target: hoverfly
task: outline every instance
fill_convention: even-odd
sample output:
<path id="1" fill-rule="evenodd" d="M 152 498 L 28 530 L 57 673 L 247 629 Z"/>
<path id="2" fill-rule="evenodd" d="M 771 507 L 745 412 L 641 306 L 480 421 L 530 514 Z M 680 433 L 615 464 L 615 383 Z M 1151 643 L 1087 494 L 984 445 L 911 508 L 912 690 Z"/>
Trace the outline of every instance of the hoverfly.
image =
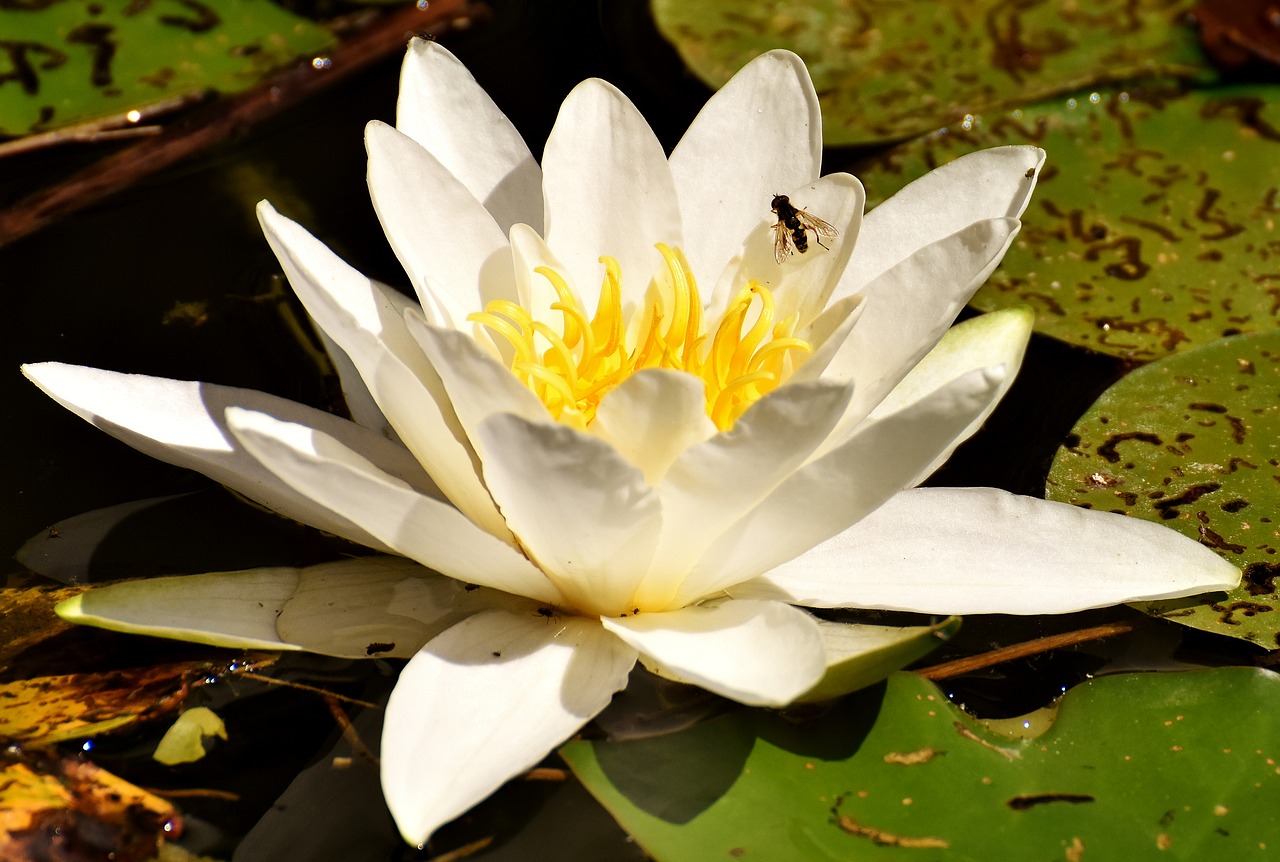
<path id="1" fill-rule="evenodd" d="M 829 223 L 794 206 L 787 195 L 774 195 L 771 204 L 772 211 L 778 216 L 778 221 L 774 224 L 775 238 L 775 261 L 780 264 L 794 251 L 802 254 L 808 251 L 807 231 L 814 231 L 818 244 L 827 249 L 821 242 L 821 237 L 836 237 L 839 231 Z"/>

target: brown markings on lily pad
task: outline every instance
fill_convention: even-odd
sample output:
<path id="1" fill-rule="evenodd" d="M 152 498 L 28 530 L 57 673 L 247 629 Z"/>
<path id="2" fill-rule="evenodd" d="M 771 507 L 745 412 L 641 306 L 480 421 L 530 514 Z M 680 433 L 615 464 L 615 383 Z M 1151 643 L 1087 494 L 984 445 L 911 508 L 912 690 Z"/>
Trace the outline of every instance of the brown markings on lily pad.
<path id="1" fill-rule="evenodd" d="M 1249 564 L 1243 569 L 1242 584 L 1251 596 L 1272 595 L 1276 593 L 1275 579 L 1280 575 L 1280 563 L 1255 562 Z"/>
<path id="2" fill-rule="evenodd" d="M 1006 805 L 1016 811 L 1024 811 L 1041 804 L 1060 802 L 1065 802 L 1073 804 L 1090 803 L 1095 801 L 1095 797 L 1089 794 L 1067 793 L 1040 793 L 1015 796 L 1006 801 Z"/>
<path id="3" fill-rule="evenodd" d="M 1200 542 L 1206 546 L 1218 549 L 1226 550 L 1236 554 L 1242 554 L 1248 549 L 1243 545 L 1228 542 L 1222 536 L 1203 524 L 1200 524 L 1199 531 Z M 1162 518 L 1166 514 L 1162 512 Z"/>
<path id="4" fill-rule="evenodd" d="M 1225 625 L 1241 625 L 1242 623 L 1235 618 L 1236 614 L 1247 617 L 1252 617 L 1258 614 L 1272 612 L 1273 606 L 1255 602 L 1243 601 L 1235 601 L 1226 604 L 1216 603 L 1209 606 L 1220 614 L 1219 621 Z"/>
<path id="5" fill-rule="evenodd" d="M 1157 446 L 1163 445 L 1162 439 L 1155 434 L 1144 432 L 1126 432 L 1112 435 L 1103 443 L 1097 447 L 1096 453 L 1112 464 L 1121 461 L 1121 456 L 1117 450 L 1118 444 L 1131 440 L 1135 440 Z"/>

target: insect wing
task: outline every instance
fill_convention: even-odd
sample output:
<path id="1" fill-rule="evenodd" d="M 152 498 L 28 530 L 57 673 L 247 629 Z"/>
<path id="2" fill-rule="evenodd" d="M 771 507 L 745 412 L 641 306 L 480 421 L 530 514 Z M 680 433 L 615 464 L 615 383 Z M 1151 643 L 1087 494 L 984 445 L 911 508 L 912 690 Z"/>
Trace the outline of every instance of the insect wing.
<path id="1" fill-rule="evenodd" d="M 791 233 L 781 219 L 773 225 L 775 236 L 774 250 L 775 252 L 775 261 L 779 264 L 783 263 L 786 259 L 793 251 L 794 242 Z"/>
<path id="2" fill-rule="evenodd" d="M 814 231 L 817 235 L 825 237 L 834 237 L 838 235 L 840 231 L 824 220 L 808 213 L 807 211 L 800 209 L 796 211 L 795 215 L 805 229 Z"/>

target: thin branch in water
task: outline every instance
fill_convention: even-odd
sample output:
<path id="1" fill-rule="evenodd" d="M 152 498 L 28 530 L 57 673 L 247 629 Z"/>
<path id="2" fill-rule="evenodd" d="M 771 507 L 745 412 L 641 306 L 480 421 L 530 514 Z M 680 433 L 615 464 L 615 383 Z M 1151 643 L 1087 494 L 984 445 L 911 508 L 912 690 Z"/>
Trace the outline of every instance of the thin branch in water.
<path id="1" fill-rule="evenodd" d="M 106 157 L 53 186 L 37 192 L 0 211 L 0 247 L 39 230 L 44 227 L 234 135 L 403 50 L 410 35 L 436 35 L 455 27 L 467 27 L 483 10 L 468 0 L 434 0 L 429 4 L 417 4 L 382 17 L 332 50 L 318 69 L 309 62 L 282 73 L 243 94 L 220 101 L 186 121 Z"/>
<path id="2" fill-rule="evenodd" d="M 916 670 L 917 674 L 931 680 L 938 680 L 951 678 L 1029 656 L 1069 646 L 1131 632 L 1136 627 L 1131 623 L 1112 623 L 1046 637 L 1004 647 L 984 653 Z"/>

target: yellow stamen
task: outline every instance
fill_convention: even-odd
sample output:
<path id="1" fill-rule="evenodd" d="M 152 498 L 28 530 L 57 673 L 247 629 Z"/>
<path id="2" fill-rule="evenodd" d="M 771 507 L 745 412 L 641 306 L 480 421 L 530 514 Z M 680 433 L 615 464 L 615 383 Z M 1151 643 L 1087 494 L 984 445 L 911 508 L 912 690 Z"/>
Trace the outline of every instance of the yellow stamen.
<path id="1" fill-rule="evenodd" d="M 620 267 L 614 258 L 600 257 L 605 274 L 595 316 L 590 318 L 562 276 L 546 266 L 534 270 L 548 281 L 559 299 L 549 307 L 561 315 L 561 332 L 512 302 L 497 299 L 468 317 L 508 341 L 514 350 L 510 369 L 539 397 L 557 420 L 581 429 L 590 424 L 603 397 L 633 373 L 644 368 L 669 368 L 693 374 L 704 382 L 707 414 L 719 429 L 727 430 L 755 401 L 784 382 L 798 362 L 787 362 L 793 352 L 810 353 L 810 344 L 794 335 L 797 315 L 778 321 L 772 292 L 753 280 L 733 299 L 714 332 L 703 331 L 701 298 L 689 265 L 681 250 L 657 245 L 666 265 L 666 281 L 652 286 L 641 314 L 643 322 L 633 347 L 628 348 L 622 300 Z M 539 355 L 534 336 L 550 346 Z M 755 309 L 755 319 L 744 334 L 743 327 Z"/>

